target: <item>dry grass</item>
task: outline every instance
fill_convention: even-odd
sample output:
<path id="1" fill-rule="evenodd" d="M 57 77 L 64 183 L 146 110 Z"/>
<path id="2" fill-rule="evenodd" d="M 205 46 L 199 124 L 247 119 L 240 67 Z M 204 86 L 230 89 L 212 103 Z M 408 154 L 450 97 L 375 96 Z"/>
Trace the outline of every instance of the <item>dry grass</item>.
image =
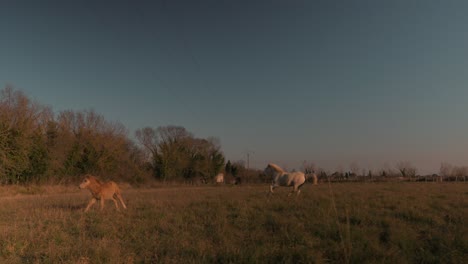
<path id="1" fill-rule="evenodd" d="M 287 189 L 279 189 L 271 199 L 267 198 L 268 186 L 171 187 L 152 189 L 127 189 L 122 192 L 129 209 L 120 213 L 108 205 L 101 214 L 95 206 L 88 214 L 82 213 L 90 194 L 75 187 L 36 187 L 30 191 L 0 188 L 0 263 L 7 263 L 325 263 L 461 263 L 468 258 L 468 185 L 463 183 L 401 183 L 357 184 L 351 183 L 313 186 L 307 184 L 298 198 L 287 197 Z M 51 195 L 59 189 L 62 195 Z"/>

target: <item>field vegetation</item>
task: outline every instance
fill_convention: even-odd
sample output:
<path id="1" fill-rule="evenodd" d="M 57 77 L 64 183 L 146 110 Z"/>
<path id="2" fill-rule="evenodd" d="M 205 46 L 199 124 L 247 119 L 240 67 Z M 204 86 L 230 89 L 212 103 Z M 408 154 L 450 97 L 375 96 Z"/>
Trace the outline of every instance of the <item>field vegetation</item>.
<path id="1" fill-rule="evenodd" d="M 464 183 L 391 182 L 387 183 L 340 183 L 312 185 L 307 184 L 299 197 L 287 197 L 287 190 L 280 188 L 273 196 L 267 197 L 267 185 L 217 186 L 191 186 L 165 185 L 136 189 L 124 185 L 123 195 L 129 209 L 118 213 L 110 201 L 102 213 L 96 205 L 87 213 L 82 213 L 90 194 L 73 186 L 9 186 L 0 188 L 0 263 L 7 263 L 463 263 L 468 257 L 468 186 Z"/>

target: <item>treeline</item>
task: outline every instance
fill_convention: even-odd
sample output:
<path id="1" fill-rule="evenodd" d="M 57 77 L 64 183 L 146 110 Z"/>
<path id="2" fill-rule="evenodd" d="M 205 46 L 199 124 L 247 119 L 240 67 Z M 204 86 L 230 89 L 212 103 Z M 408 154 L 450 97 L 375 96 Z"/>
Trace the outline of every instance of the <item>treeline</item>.
<path id="1" fill-rule="evenodd" d="M 417 181 L 466 181 L 468 178 L 468 166 L 455 166 L 446 162 L 442 162 L 438 173 L 426 174 L 422 175 L 418 173 L 418 169 L 408 161 L 401 161 L 396 163 L 394 168 L 387 165 L 383 168 L 374 170 L 362 168 L 362 170 L 355 161 L 351 163 L 348 170 L 344 170 L 341 166 L 334 171 L 327 170 L 317 166 L 313 163 L 304 161 L 301 169 L 307 173 L 316 173 L 320 180 L 325 181 L 392 181 L 396 180 Z"/>
<path id="2" fill-rule="evenodd" d="M 225 159 L 218 141 L 213 138 L 204 139 L 195 137 L 183 127 L 171 126 L 155 128 L 148 127 L 137 130 L 136 135 L 139 144 L 130 139 L 129 134 L 125 126 L 117 122 L 108 122 L 103 116 L 91 111 L 76 111 L 68 110 L 55 114 L 52 109 L 31 100 L 22 92 L 7 86 L 0 93 L 0 184 L 11 184 L 37 182 L 69 182 L 79 180 L 83 174 L 90 173 L 105 177 L 122 180 L 132 183 L 140 183 L 150 179 L 173 180 L 185 180 L 197 177 L 208 179 L 224 169 Z"/>

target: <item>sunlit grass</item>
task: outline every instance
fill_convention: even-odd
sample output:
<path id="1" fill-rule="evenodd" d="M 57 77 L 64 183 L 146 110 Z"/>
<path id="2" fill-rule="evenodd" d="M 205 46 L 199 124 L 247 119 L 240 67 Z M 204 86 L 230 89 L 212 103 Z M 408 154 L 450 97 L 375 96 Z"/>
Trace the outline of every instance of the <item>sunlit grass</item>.
<path id="1" fill-rule="evenodd" d="M 23 191 L 5 190 L 0 199 L 0 263 L 236 263 L 462 263 L 468 256 L 468 230 L 466 220 L 468 216 L 468 185 L 461 183 L 438 184 L 434 183 L 351 183 L 313 186 L 307 184 L 299 197 L 287 197 L 286 189 L 280 190 L 271 197 L 267 196 L 268 187 L 259 185 L 250 186 L 176 187 L 149 189 L 127 189 L 122 193 L 129 209 L 119 213 L 109 200 L 103 213 L 96 206 L 85 214 L 83 210 L 89 198 L 89 194 L 74 188 L 44 187 L 29 192 Z M 62 195 L 50 195 L 59 189 Z"/>

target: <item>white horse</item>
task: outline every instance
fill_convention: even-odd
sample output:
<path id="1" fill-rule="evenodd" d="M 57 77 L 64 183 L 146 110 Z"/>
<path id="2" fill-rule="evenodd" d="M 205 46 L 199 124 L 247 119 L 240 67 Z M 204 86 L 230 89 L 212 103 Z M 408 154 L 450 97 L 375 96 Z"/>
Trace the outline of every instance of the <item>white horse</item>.
<path id="1" fill-rule="evenodd" d="M 282 169 L 278 165 L 270 163 L 264 170 L 265 175 L 271 177 L 272 181 L 270 188 L 270 194 L 273 193 L 274 187 L 280 186 L 293 187 L 293 190 L 288 194 L 290 195 L 295 192 L 299 195 L 301 186 L 305 183 L 306 179 L 304 172 L 287 172 Z"/>
<path id="2" fill-rule="evenodd" d="M 215 176 L 215 181 L 217 184 L 221 184 L 224 183 L 224 174 L 222 173 L 220 173 Z"/>

